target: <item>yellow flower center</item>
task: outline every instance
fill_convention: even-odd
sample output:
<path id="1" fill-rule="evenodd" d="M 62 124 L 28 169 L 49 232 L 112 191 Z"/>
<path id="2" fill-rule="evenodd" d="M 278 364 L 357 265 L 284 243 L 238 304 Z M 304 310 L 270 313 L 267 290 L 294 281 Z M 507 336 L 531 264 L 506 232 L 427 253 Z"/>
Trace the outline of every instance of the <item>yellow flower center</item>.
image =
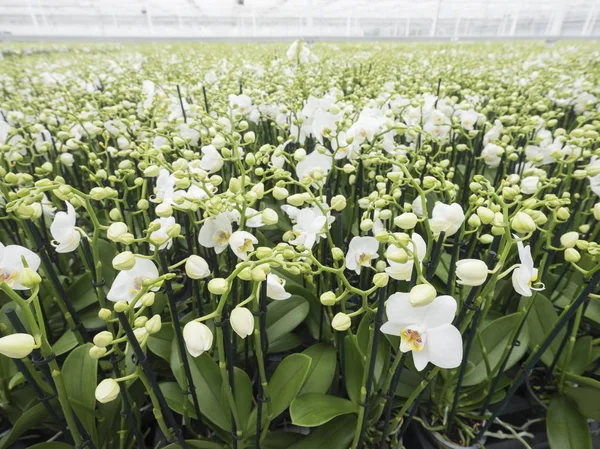
<path id="1" fill-rule="evenodd" d="M 533 283 L 537 281 L 538 277 L 537 272 L 534 272 L 533 276 L 531 278 L 528 283 L 529 286 L 532 286 Z"/>
<path id="2" fill-rule="evenodd" d="M 400 331 L 400 337 L 403 343 L 408 346 L 411 350 L 419 352 L 423 349 L 424 343 L 423 345 L 423 340 L 419 332 L 415 330 L 411 329 L 404 329 Z"/>
<path id="3" fill-rule="evenodd" d="M 218 231 L 215 235 L 214 240 L 220 245 L 225 245 L 228 243 L 230 235 L 228 232 L 224 231 Z"/>
<path id="4" fill-rule="evenodd" d="M 0 282 L 6 282 L 8 286 L 12 286 L 14 283 L 18 275 L 17 271 L 14 272 L 10 274 L 3 272 L 0 275 Z"/>
<path id="5" fill-rule="evenodd" d="M 248 239 L 244 239 L 243 245 L 239 246 L 239 251 L 242 252 L 246 252 L 250 251 L 253 247 L 253 243 L 252 240 Z"/>
<path id="6" fill-rule="evenodd" d="M 129 292 L 133 294 L 136 294 L 140 292 L 142 288 L 143 280 L 145 280 L 141 277 L 137 277 L 133 278 L 133 280 L 134 284 L 133 287 L 129 289 Z"/>
<path id="7" fill-rule="evenodd" d="M 358 261 L 361 266 L 365 266 L 369 264 L 371 260 L 371 255 L 369 254 L 361 253 L 359 256 Z"/>

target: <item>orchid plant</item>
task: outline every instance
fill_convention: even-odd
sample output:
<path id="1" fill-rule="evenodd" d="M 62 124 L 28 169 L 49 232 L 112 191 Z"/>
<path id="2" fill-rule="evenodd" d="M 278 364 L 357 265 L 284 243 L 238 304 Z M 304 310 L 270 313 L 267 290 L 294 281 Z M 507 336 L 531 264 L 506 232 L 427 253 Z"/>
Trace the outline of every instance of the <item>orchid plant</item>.
<path id="1" fill-rule="evenodd" d="M 0 120 L 0 331 L 0 414 L 11 424 L 0 440 L 0 449 L 24 436 L 63 441 L 68 447 L 127 448 L 385 448 L 402 446 L 409 425 L 417 423 L 452 444 L 467 446 L 509 437 L 528 447 L 530 422 L 512 426 L 501 418 L 522 385 L 533 384 L 546 411 L 551 448 L 592 448 L 587 419 L 600 419 L 596 405 L 600 399 L 600 245 L 600 149 L 600 72 L 593 62 L 600 52 L 595 44 L 398 45 L 394 44 L 311 45 L 295 41 L 291 46 L 275 45 L 78 45 L 2 48 Z"/>

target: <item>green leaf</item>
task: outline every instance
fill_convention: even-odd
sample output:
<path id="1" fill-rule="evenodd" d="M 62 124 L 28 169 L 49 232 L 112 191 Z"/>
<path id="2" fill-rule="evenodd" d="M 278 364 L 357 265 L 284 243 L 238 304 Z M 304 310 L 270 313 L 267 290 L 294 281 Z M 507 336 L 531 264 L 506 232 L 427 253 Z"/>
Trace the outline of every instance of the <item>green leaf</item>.
<path id="1" fill-rule="evenodd" d="M 239 368 L 234 367 L 234 397 L 238 414 L 241 424 L 241 429 L 245 428 L 250 415 L 253 403 L 252 384 L 248 374 Z M 229 403 L 224 393 L 222 397 L 223 408 L 228 417 L 230 413 Z"/>
<path id="2" fill-rule="evenodd" d="M 187 440 L 186 440 L 186 443 L 190 449 L 224 449 L 224 446 L 220 443 L 212 441 Z M 172 443 L 162 448 L 164 449 L 181 449 L 181 446 L 177 443 Z"/>
<path id="3" fill-rule="evenodd" d="M 301 345 L 303 341 L 299 336 L 294 333 L 289 333 L 268 344 L 268 352 L 270 354 L 288 351 L 297 347 Z"/>
<path id="4" fill-rule="evenodd" d="M 23 434 L 33 429 L 43 427 L 43 422 L 49 418 L 47 411 L 42 403 L 37 403 L 37 404 L 23 412 L 16 421 L 11 429 L 0 441 L 0 449 L 7 448 L 13 442 Z M 53 401 L 52 407 L 57 407 L 56 401 Z"/>
<path id="5" fill-rule="evenodd" d="M 311 358 L 303 354 L 298 353 L 287 356 L 278 366 L 268 383 L 272 412 L 272 419 L 274 419 L 286 410 L 292 401 L 298 394 L 307 376 L 311 363 Z M 246 428 L 248 437 L 256 433 L 257 409 L 253 408 Z M 266 424 L 266 417 L 263 412 L 264 419 L 263 424 Z"/>
<path id="6" fill-rule="evenodd" d="M 364 358 L 361 354 L 355 339 L 352 336 L 348 335 L 344 337 L 345 360 L 344 367 L 344 377 L 347 394 L 351 401 L 358 405 L 360 398 L 365 361 Z"/>
<path id="7" fill-rule="evenodd" d="M 547 412 L 547 431 L 549 443 L 551 449 L 592 449 L 591 435 L 586 418 L 581 414 L 574 403 L 567 398 L 561 396 L 553 397 Z"/>
<path id="8" fill-rule="evenodd" d="M 309 304 L 309 313 L 305 321 L 311 335 L 315 339 L 319 339 L 321 333 L 322 341 L 331 341 L 332 333 L 328 318 L 322 305 L 318 297 L 307 289 L 295 283 L 291 284 L 287 283 L 285 287 L 286 290 L 293 295 L 305 298 Z M 321 312 L 325 313 L 323 317 L 323 325 L 321 331 Z"/>
<path id="9" fill-rule="evenodd" d="M 354 436 L 357 419 L 356 415 L 345 415 L 334 419 L 324 425 L 318 427 L 305 438 L 289 447 L 289 449 L 312 449 L 325 447 L 328 449 L 348 449 Z"/>
<path id="10" fill-rule="evenodd" d="M 226 430 L 230 430 L 231 426 L 230 419 L 223 408 L 221 399 L 222 393 L 222 380 L 218 365 L 207 353 L 203 353 L 199 357 L 193 358 L 186 353 L 188 359 L 191 373 L 197 396 L 200 402 L 200 408 L 201 414 L 205 415 L 209 420 L 219 427 Z M 171 368 L 176 379 L 181 388 L 183 388 L 184 374 L 177 347 L 177 341 L 175 338 L 172 343 L 171 356 Z"/>
<path id="11" fill-rule="evenodd" d="M 90 273 L 86 272 L 85 274 L 77 278 L 66 290 L 67 297 L 72 299 L 72 303 L 76 311 L 81 311 L 91 305 L 98 303 L 97 297 L 92 285 L 92 278 Z"/>
<path id="12" fill-rule="evenodd" d="M 529 349 L 532 350 L 539 344 L 541 344 L 545 336 L 551 329 L 558 319 L 558 315 L 551 301 L 546 297 L 538 293 L 533 300 L 533 304 L 528 316 L 527 322 L 529 337 Z M 563 328 L 554 339 L 550 346 L 544 353 L 541 358 L 542 362 L 547 366 L 551 365 L 557 352 L 559 346 L 565 334 L 565 330 Z"/>
<path id="13" fill-rule="evenodd" d="M 304 437 L 303 435 L 295 432 L 271 431 L 267 435 L 264 442 L 264 445 L 261 445 L 262 449 L 287 449 L 293 444 L 303 439 Z"/>
<path id="14" fill-rule="evenodd" d="M 592 336 L 585 336 L 576 340 L 570 360 L 565 360 L 566 356 L 566 351 L 563 351 L 563 356 L 561 361 L 563 367 L 566 367 L 567 371 L 577 375 L 582 375 L 586 369 L 591 360 L 592 352 Z"/>
<path id="15" fill-rule="evenodd" d="M 20 372 L 16 372 L 10 379 L 8 383 L 8 390 L 12 390 L 13 389 L 17 386 L 21 384 L 25 383 L 25 379 L 22 373 Z"/>
<path id="16" fill-rule="evenodd" d="M 187 412 L 188 416 L 196 420 L 197 418 L 192 402 L 183 393 L 177 382 L 163 382 L 158 385 L 163 394 L 168 405 L 172 410 L 181 415 L 184 415 L 184 404 L 187 400 Z"/>
<path id="17" fill-rule="evenodd" d="M 98 243 L 99 257 L 102 264 L 102 276 L 104 277 L 106 284 L 105 284 L 109 289 L 112 284 L 116 276 L 116 272 L 112 266 L 112 260 L 117 254 L 116 246 L 108 241 L 99 238 Z"/>
<path id="18" fill-rule="evenodd" d="M 53 352 L 58 356 L 66 353 L 78 345 L 77 339 L 74 333 L 69 328 L 52 346 Z"/>
<path id="19" fill-rule="evenodd" d="M 62 368 L 62 373 L 68 398 L 74 412 L 84 427 L 91 434 L 93 441 L 97 440 L 95 412 L 96 406 L 95 391 L 97 384 L 97 371 L 98 361 L 89 356 L 89 350 L 93 345 L 88 343 L 73 350 L 67 357 Z"/>
<path id="20" fill-rule="evenodd" d="M 565 390 L 565 395 L 575 403 L 581 414 L 587 418 L 597 420 L 595 421 L 600 421 L 600 407 L 598 406 L 600 403 L 600 389 L 589 387 L 567 387 Z"/>
<path id="21" fill-rule="evenodd" d="M 335 417 L 351 413 L 358 412 L 358 406 L 349 400 L 334 396 L 327 395 L 319 393 L 308 393 L 297 397 L 293 400 L 290 406 L 290 413 L 293 424 L 304 427 L 310 427 L 319 426 L 330 421 Z"/>
<path id="22" fill-rule="evenodd" d="M 491 369 L 494 370 L 502 361 L 502 357 L 506 347 L 511 343 L 511 333 L 517 328 L 522 316 L 520 312 L 496 319 L 483 328 L 481 332 L 481 339 L 483 342 Z M 464 387 L 476 385 L 484 381 L 487 376 L 487 370 L 481 347 L 479 343 L 479 339 L 475 338 L 473 342 L 468 358 L 469 363 L 471 368 L 464 378 L 463 383 Z M 514 347 L 512 351 L 508 362 L 504 370 L 509 369 L 523 357 L 527 350 L 529 342 L 529 334 L 527 328 L 523 328 L 519 337 L 519 346 Z"/>
<path id="23" fill-rule="evenodd" d="M 300 395 L 308 393 L 325 393 L 329 390 L 335 374 L 336 362 L 336 351 L 332 346 L 320 343 L 307 348 L 303 353 L 311 358 L 311 364 L 305 381 L 299 393 Z"/>
<path id="24" fill-rule="evenodd" d="M 294 330 L 307 317 L 309 310 L 309 304 L 305 299 L 299 296 L 293 296 L 288 299 L 283 301 L 274 301 L 268 305 L 266 317 L 267 335 L 269 342 L 273 342 Z"/>
<path id="25" fill-rule="evenodd" d="M 172 345 L 174 338 L 174 331 L 172 325 L 169 323 L 164 323 L 159 332 L 149 336 L 147 343 L 149 350 L 155 354 L 170 363 Z"/>
<path id="26" fill-rule="evenodd" d="M 43 443 L 39 443 L 29 447 L 29 449 L 71 449 L 74 447 L 73 446 L 66 443 L 58 442 L 45 442 Z"/>

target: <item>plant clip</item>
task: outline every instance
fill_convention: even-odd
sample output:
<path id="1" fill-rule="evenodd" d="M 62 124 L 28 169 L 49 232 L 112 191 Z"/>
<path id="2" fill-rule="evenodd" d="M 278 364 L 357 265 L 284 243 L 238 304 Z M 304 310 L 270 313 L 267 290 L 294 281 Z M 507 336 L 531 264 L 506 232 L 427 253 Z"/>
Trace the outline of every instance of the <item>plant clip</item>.
<path id="1" fill-rule="evenodd" d="M 76 446 L 75 445 L 75 449 L 83 449 L 89 447 L 91 447 L 91 440 L 87 439 L 80 444 L 82 445 Z"/>
<path id="2" fill-rule="evenodd" d="M 144 355 L 144 357 L 140 359 L 137 359 L 136 354 L 132 355 L 132 359 L 133 363 L 137 365 L 142 364 L 147 361 L 147 356 Z"/>
<path id="3" fill-rule="evenodd" d="M 125 355 L 126 354 L 122 353 L 117 357 L 115 357 L 110 360 L 113 365 L 115 365 L 117 364 L 125 358 Z"/>
<path id="4" fill-rule="evenodd" d="M 243 439 L 243 437 L 236 434 L 238 433 L 233 431 L 231 433 L 233 439 L 237 441 L 239 441 Z"/>
<path id="5" fill-rule="evenodd" d="M 435 374 L 434 376 L 431 376 L 431 371 L 427 371 L 424 378 L 425 381 L 430 382 L 435 378 Z"/>
<path id="6" fill-rule="evenodd" d="M 92 280 L 92 285 L 95 289 L 96 288 L 102 287 L 107 284 L 106 283 L 105 278 L 101 278 L 103 279 L 99 282 L 94 281 L 96 280 Z"/>
<path id="7" fill-rule="evenodd" d="M 252 312 L 253 316 L 260 317 L 265 316 L 266 314 L 266 310 L 260 310 L 257 312 Z"/>
<path id="8" fill-rule="evenodd" d="M 57 396 L 56 393 L 51 393 L 53 394 L 46 394 L 41 396 L 37 396 L 37 399 L 42 402 L 46 402 L 49 401 Z"/>
<path id="9" fill-rule="evenodd" d="M 257 399 L 257 402 L 263 403 L 267 403 L 271 401 L 271 398 L 269 397 L 266 398 L 261 395 L 258 395 L 256 399 Z"/>
<path id="10" fill-rule="evenodd" d="M 42 358 L 38 359 L 32 358 L 31 360 L 34 365 L 39 366 L 43 366 L 47 365 L 56 358 L 56 354 L 53 352 L 46 358 Z"/>
<path id="11" fill-rule="evenodd" d="M 214 320 L 213 318 L 214 325 L 218 327 L 223 327 L 227 325 L 227 323 L 229 320 L 228 318 L 224 318 L 220 321 L 217 321 L 216 317 Z"/>

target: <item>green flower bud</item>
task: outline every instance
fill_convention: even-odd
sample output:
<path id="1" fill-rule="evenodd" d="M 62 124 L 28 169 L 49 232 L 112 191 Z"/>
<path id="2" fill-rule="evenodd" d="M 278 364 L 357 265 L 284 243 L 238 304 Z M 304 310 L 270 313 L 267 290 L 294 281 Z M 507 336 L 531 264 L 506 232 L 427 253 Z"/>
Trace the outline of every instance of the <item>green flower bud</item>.
<path id="1" fill-rule="evenodd" d="M 335 305 L 337 299 L 335 293 L 331 291 L 328 291 L 323 293 L 320 297 L 320 301 L 322 305 L 327 306 L 331 306 Z"/>
<path id="2" fill-rule="evenodd" d="M 437 295 L 436 289 L 432 285 L 428 284 L 419 284 L 412 288 L 409 294 L 409 299 L 410 303 L 414 306 L 421 306 L 426 305 L 430 303 L 434 300 Z"/>
<path id="3" fill-rule="evenodd" d="M 523 212 L 519 211 L 513 218 L 511 222 L 511 228 L 515 231 L 522 234 L 527 234 L 532 232 L 536 230 L 536 225 L 532 217 L 527 214 Z"/>
<path id="4" fill-rule="evenodd" d="M 579 238 L 579 234 L 574 231 L 563 234 L 560 238 L 560 242 L 563 247 L 568 248 L 574 248 Z"/>
<path id="5" fill-rule="evenodd" d="M 208 288 L 210 292 L 216 295 L 221 295 L 225 293 L 228 289 L 229 288 L 229 284 L 227 280 L 223 278 L 215 278 L 210 280 L 208 284 Z"/>
<path id="6" fill-rule="evenodd" d="M 346 331 L 350 327 L 351 323 L 351 318 L 346 314 L 342 312 L 338 312 L 333 318 L 331 324 L 333 329 L 337 331 Z"/>
<path id="7" fill-rule="evenodd" d="M 580 254 L 576 249 L 572 248 L 567 248 L 565 251 L 564 256 L 566 261 L 568 262 L 577 263 L 581 259 L 581 255 Z"/>

